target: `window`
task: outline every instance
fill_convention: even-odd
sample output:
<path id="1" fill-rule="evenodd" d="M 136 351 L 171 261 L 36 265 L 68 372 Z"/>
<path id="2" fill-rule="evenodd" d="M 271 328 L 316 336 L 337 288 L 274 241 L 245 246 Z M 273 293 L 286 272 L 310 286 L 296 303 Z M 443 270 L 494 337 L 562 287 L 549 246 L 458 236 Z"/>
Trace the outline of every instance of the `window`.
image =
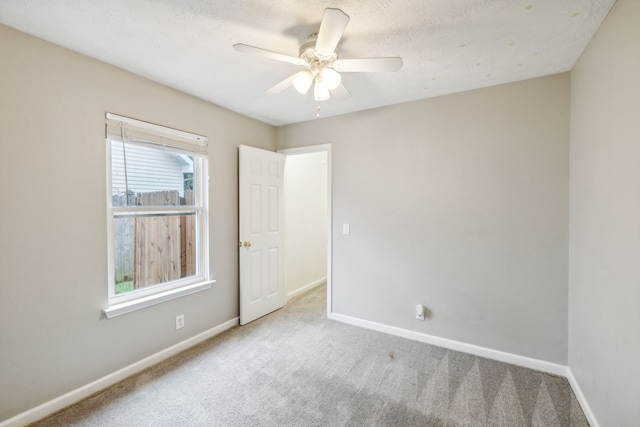
<path id="1" fill-rule="evenodd" d="M 107 113 L 106 133 L 107 151 L 108 236 L 109 242 L 109 307 L 103 311 L 108 318 L 211 287 L 208 269 L 208 198 L 208 170 L 207 141 L 205 137 Z"/>

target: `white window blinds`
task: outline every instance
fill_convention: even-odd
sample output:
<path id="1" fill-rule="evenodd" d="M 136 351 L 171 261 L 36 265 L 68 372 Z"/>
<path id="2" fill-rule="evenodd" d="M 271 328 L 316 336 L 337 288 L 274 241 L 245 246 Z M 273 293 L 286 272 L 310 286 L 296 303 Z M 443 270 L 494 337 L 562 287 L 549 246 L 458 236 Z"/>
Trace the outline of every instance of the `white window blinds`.
<path id="1" fill-rule="evenodd" d="M 192 155 L 208 156 L 208 138 L 204 136 L 162 126 L 110 113 L 106 113 L 106 124 L 105 126 L 106 138 L 116 141 L 146 145 L 150 145 L 156 148 L 163 148 L 178 152 L 183 152 Z"/>

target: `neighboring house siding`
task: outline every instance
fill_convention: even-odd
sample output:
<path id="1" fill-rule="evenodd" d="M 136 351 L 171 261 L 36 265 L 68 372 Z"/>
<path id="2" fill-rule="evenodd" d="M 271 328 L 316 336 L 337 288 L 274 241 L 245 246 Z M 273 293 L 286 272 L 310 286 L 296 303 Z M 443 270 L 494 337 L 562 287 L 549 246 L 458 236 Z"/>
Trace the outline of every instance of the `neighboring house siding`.
<path id="1" fill-rule="evenodd" d="M 128 185 L 128 190 L 137 193 L 141 193 L 161 191 L 178 191 L 183 197 L 184 183 L 183 172 L 191 172 L 192 168 L 188 157 L 168 152 L 151 149 L 131 144 L 125 144 L 125 150 L 127 165 L 128 182 L 125 181 L 125 174 L 123 150 L 122 143 L 115 141 L 112 145 L 112 188 L 114 194 L 124 194 Z"/>

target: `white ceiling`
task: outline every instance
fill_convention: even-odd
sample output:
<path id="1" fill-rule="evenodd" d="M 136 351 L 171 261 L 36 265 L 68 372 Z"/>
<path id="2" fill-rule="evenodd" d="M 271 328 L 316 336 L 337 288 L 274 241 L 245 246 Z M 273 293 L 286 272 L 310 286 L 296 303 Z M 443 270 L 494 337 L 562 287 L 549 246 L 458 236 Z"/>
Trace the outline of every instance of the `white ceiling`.
<path id="1" fill-rule="evenodd" d="M 317 30 L 325 7 L 341 8 L 351 18 L 338 49 L 339 58 L 401 56 L 405 66 L 397 73 L 343 73 L 343 83 L 353 96 L 345 101 L 328 100 L 321 103 L 320 116 L 325 117 L 511 82 L 567 71 L 572 68 L 616 0 L 345 0 L 103 0 L 0 0 L 0 22 L 9 26 L 270 124 L 279 125 L 315 119 L 318 103 L 314 101 L 312 91 L 303 96 L 291 88 L 277 95 L 268 95 L 264 91 L 302 68 L 293 65 L 237 52 L 231 46 L 241 42 L 297 57 L 299 45 Z"/>

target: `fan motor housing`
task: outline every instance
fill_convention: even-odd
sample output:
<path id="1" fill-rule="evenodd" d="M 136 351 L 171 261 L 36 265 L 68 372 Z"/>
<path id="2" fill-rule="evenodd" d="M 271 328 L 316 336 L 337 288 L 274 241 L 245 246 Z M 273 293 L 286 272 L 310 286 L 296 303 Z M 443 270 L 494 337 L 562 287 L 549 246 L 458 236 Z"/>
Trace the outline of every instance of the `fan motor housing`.
<path id="1" fill-rule="evenodd" d="M 322 57 L 318 55 L 315 49 L 317 38 L 317 33 L 310 35 L 308 40 L 300 46 L 299 53 L 299 57 L 305 61 L 310 64 L 316 62 L 323 62 L 327 64 L 330 64 L 336 60 L 337 56 L 334 51 L 330 57 Z"/>

